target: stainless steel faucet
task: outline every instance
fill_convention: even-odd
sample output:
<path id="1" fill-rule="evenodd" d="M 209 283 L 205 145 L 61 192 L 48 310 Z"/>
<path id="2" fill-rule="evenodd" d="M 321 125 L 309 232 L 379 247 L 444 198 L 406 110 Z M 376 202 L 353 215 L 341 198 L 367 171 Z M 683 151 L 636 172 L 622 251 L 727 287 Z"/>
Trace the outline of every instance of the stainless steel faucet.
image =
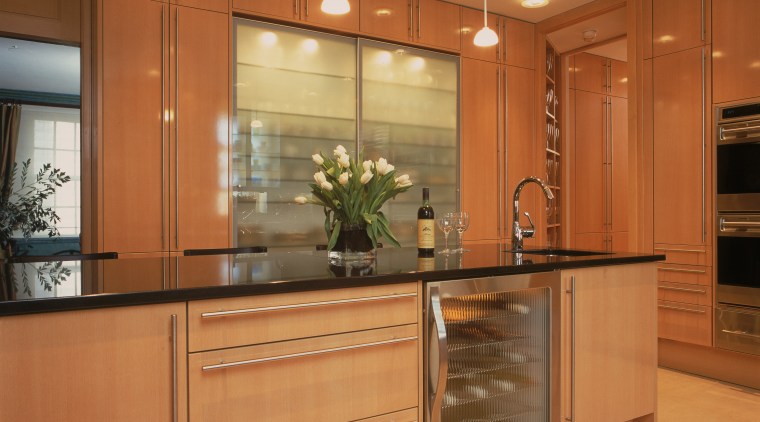
<path id="1" fill-rule="evenodd" d="M 548 186 L 540 179 L 533 176 L 525 178 L 516 186 L 513 197 L 513 227 L 511 241 L 513 250 L 523 250 L 523 238 L 529 238 L 534 236 L 535 232 L 535 226 L 528 212 L 524 213 L 528 219 L 530 227 L 522 227 L 519 222 L 519 197 L 522 190 L 525 185 L 531 182 L 538 184 L 542 189 L 548 201 L 554 199 L 554 196 Z"/>

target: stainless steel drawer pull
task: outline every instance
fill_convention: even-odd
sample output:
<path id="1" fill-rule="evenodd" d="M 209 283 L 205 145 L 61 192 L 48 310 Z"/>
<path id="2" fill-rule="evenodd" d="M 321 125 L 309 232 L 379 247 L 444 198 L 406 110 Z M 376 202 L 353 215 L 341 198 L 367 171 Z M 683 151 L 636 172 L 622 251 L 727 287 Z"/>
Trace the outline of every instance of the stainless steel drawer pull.
<path id="1" fill-rule="evenodd" d="M 200 317 L 207 318 L 218 317 L 254 313 L 274 311 L 315 307 L 339 304 L 357 303 L 401 298 L 408 297 L 416 297 L 418 293 L 405 293 L 403 294 L 397 294 L 349 299 L 315 302 L 299 304 L 274 306 L 268 307 L 243 309 L 235 310 L 210 312 L 202 313 Z"/>
<path id="2" fill-rule="evenodd" d="M 695 289 L 683 288 L 667 286 L 658 286 L 658 288 L 666 290 L 678 291 L 694 293 L 706 294 L 706 290 L 702 289 Z"/>
<path id="3" fill-rule="evenodd" d="M 695 313 L 704 314 L 707 313 L 703 310 L 698 310 L 686 308 L 668 306 L 664 305 L 658 305 L 659 308 L 688 312 Z"/>
<path id="4" fill-rule="evenodd" d="M 688 252 L 701 253 L 705 253 L 705 250 L 695 249 L 689 249 L 669 248 L 654 248 L 654 249 L 659 251 L 674 252 Z"/>
<path id="5" fill-rule="evenodd" d="M 658 270 L 663 271 L 677 272 L 686 273 L 702 274 L 706 274 L 706 270 L 702 270 L 684 269 L 678 268 L 662 267 L 658 267 Z"/>
<path id="6" fill-rule="evenodd" d="M 746 126 L 742 127 L 728 128 L 720 127 L 719 131 L 722 139 L 722 135 L 725 133 L 742 132 L 747 132 L 755 130 L 760 130 L 760 125 L 755 125 L 751 126 Z"/>
<path id="7" fill-rule="evenodd" d="M 385 345 L 417 340 L 418 336 L 400 338 L 361 344 L 311 351 L 271 357 L 226 363 L 222 362 L 218 364 L 203 366 L 201 370 L 205 371 L 219 369 L 244 365 L 269 362 L 289 359 L 323 354 L 356 349 Z"/>
<path id="8" fill-rule="evenodd" d="M 729 221 L 721 218 L 720 227 L 722 231 L 725 228 L 760 228 L 760 221 Z"/>
<path id="9" fill-rule="evenodd" d="M 724 333 L 741 336 L 760 339 L 760 335 L 752 334 L 748 333 L 745 331 L 735 331 L 723 329 L 722 332 Z"/>

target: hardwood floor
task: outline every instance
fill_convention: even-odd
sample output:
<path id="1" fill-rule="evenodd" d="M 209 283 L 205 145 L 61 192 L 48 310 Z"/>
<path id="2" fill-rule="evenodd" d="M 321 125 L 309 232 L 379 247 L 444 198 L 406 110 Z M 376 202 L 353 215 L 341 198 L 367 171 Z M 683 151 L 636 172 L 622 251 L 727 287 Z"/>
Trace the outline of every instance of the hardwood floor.
<path id="1" fill-rule="evenodd" d="M 760 410 L 760 390 L 751 389 L 662 368 L 658 368 L 658 422 L 665 422 L 755 422 L 759 420 Z"/>

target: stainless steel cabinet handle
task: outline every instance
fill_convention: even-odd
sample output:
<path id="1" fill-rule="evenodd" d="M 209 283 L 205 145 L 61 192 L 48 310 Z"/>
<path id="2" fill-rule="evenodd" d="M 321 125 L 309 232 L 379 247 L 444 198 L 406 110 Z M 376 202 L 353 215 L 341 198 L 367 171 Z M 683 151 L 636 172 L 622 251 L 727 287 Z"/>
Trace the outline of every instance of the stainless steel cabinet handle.
<path id="1" fill-rule="evenodd" d="M 656 250 L 662 251 L 679 252 L 688 252 L 701 253 L 705 253 L 705 250 L 693 249 L 670 248 L 657 247 L 653 248 Z"/>
<path id="2" fill-rule="evenodd" d="M 300 10 L 300 1 L 298 0 L 294 0 L 293 6 L 294 4 L 294 17 L 298 18 Z"/>
<path id="3" fill-rule="evenodd" d="M 414 6 L 413 4 L 414 0 L 408 0 L 409 12 L 408 29 L 409 35 L 409 39 L 412 40 L 413 38 L 413 24 Z"/>
<path id="4" fill-rule="evenodd" d="M 503 35 L 507 32 L 502 32 L 502 21 L 500 17 L 497 17 L 497 28 L 499 35 L 499 41 L 497 42 L 496 55 L 496 60 L 498 63 L 501 56 L 501 46 L 502 42 L 504 39 L 505 35 Z"/>
<path id="5" fill-rule="evenodd" d="M 496 100 L 497 122 L 497 154 L 496 158 L 497 162 L 497 231 L 501 237 L 503 235 L 502 230 L 502 180 L 501 175 L 502 171 L 501 160 L 501 128 L 501 72 L 501 66 L 497 65 L 497 81 Z"/>
<path id="6" fill-rule="evenodd" d="M 746 332 L 747 331 L 741 331 L 735 330 L 735 331 L 723 329 L 721 331 L 724 333 L 741 336 L 760 339 L 760 335 L 751 334 Z"/>
<path id="7" fill-rule="evenodd" d="M 175 113 L 174 117 L 175 127 L 175 248 L 179 250 L 179 183 L 179 154 L 180 150 L 179 145 L 179 93 L 179 78 L 180 74 L 179 70 L 180 58 L 179 17 L 179 7 L 176 7 L 175 22 L 175 40 L 176 44 L 175 49 L 175 58 L 176 62 L 175 69 Z"/>
<path id="8" fill-rule="evenodd" d="M 177 315 L 172 313 L 171 317 L 172 359 L 173 389 L 173 403 L 172 418 L 173 422 L 178 422 L 178 357 L 177 324 Z"/>
<path id="9" fill-rule="evenodd" d="M 686 312 L 703 314 L 707 313 L 703 310 L 698 310 L 686 308 L 669 306 L 663 305 L 658 305 L 658 308 L 681 311 Z"/>
<path id="10" fill-rule="evenodd" d="M 701 41 L 704 41 L 706 36 L 705 32 L 706 32 L 705 11 L 705 1 L 701 0 Z"/>
<path id="11" fill-rule="evenodd" d="M 684 273 L 688 273 L 705 274 L 707 270 L 680 269 L 682 268 L 659 267 L 658 266 L 658 270 L 662 271 L 679 272 Z"/>
<path id="12" fill-rule="evenodd" d="M 576 364 L 576 277 L 571 275 L 571 288 L 565 292 L 571 295 L 571 372 L 571 393 L 570 404 L 571 408 L 570 417 L 565 416 L 565 420 L 570 421 L 575 421 L 575 393 L 576 395 L 575 386 Z"/>
<path id="13" fill-rule="evenodd" d="M 418 12 L 417 19 L 418 17 L 417 24 L 417 35 L 418 39 L 422 39 L 421 32 L 421 23 L 422 5 L 422 1 L 424 0 L 418 0 Z"/>
<path id="14" fill-rule="evenodd" d="M 316 307 L 330 305 L 340 304 L 357 303 L 373 301 L 395 299 L 407 297 L 415 297 L 417 293 L 405 293 L 403 294 L 396 294 L 380 296 L 367 297 L 348 299 L 326 301 L 297 304 L 244 309 L 210 312 L 202 313 L 200 318 L 210 318 L 255 313 L 274 311 Z"/>
<path id="15" fill-rule="evenodd" d="M 760 130 L 760 125 L 753 125 L 749 126 L 730 128 L 719 127 L 719 140 L 726 140 L 725 133 L 746 133 L 747 135 L 754 134 L 754 132 Z M 757 137 L 756 135 L 751 137 Z"/>
<path id="16" fill-rule="evenodd" d="M 613 113 L 612 102 L 612 97 L 608 97 L 608 104 L 609 112 L 608 110 L 609 128 L 609 144 L 608 148 L 609 156 L 609 196 L 608 194 L 609 205 L 608 209 L 609 213 L 609 228 L 612 232 L 613 220 L 613 212 L 612 208 L 613 204 L 614 184 L 614 128 L 613 124 L 614 120 L 612 113 Z"/>
<path id="17" fill-rule="evenodd" d="M 440 422 L 442 403 L 447 384 L 448 372 L 448 350 L 446 329 L 440 302 L 440 297 L 438 287 L 431 287 L 430 292 L 430 320 L 428 323 L 428 330 L 434 330 L 429 337 L 435 336 L 435 342 L 430 343 L 437 345 L 438 349 L 439 362 L 438 369 L 438 376 L 436 380 L 430 379 L 427 380 L 431 397 L 426 397 L 430 405 L 428 410 L 430 417 L 430 422 Z"/>
<path id="18" fill-rule="evenodd" d="M 165 197 L 165 188 L 166 184 L 165 175 L 165 112 L 165 76 L 164 72 L 166 68 L 165 63 L 165 6 L 162 5 L 161 12 L 161 120 L 161 155 L 161 199 L 161 237 L 162 249 L 165 248 Z"/>
<path id="19" fill-rule="evenodd" d="M 661 285 L 657 287 L 660 289 L 685 292 L 694 293 L 706 294 L 706 290 L 702 289 L 694 289 L 666 286 Z"/>
<path id="20" fill-rule="evenodd" d="M 726 218 L 721 218 L 720 225 L 721 231 L 723 231 L 723 228 L 748 228 L 746 229 L 756 228 L 760 227 L 760 221 L 728 221 L 724 219 Z"/>
<path id="21" fill-rule="evenodd" d="M 309 0 L 305 0 L 305 15 L 308 19 L 309 15 Z"/>
<path id="22" fill-rule="evenodd" d="M 706 77 L 705 72 L 705 50 L 704 46 L 701 50 L 701 94 L 702 104 L 701 102 L 702 112 L 701 118 L 702 130 L 702 182 L 701 186 L 702 190 L 702 242 L 704 243 L 706 239 L 706 216 L 705 167 L 705 154 L 706 146 L 705 121 L 706 107 L 705 102 L 706 98 L 705 87 L 706 82 L 705 81 Z M 704 38 L 704 4 L 702 8 L 703 14 L 703 40 Z"/>
<path id="23" fill-rule="evenodd" d="M 228 363 L 223 362 L 213 365 L 207 365 L 202 367 L 203 371 L 215 370 L 239 366 L 283 360 L 311 356 L 356 349 L 385 345 L 418 340 L 416 335 L 411 337 L 407 337 L 354 345 L 331 348 L 318 350 L 271 357 L 232 362 Z"/>

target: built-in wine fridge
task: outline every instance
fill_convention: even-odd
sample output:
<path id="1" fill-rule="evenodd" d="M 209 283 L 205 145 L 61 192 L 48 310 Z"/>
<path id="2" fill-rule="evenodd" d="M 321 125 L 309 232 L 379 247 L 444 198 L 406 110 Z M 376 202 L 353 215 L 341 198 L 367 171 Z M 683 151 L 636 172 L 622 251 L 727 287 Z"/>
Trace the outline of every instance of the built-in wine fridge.
<path id="1" fill-rule="evenodd" d="M 553 421 L 559 413 L 559 310 L 560 272 L 548 272 L 428 283 L 426 291 L 425 370 L 426 422 L 498 421 Z"/>

